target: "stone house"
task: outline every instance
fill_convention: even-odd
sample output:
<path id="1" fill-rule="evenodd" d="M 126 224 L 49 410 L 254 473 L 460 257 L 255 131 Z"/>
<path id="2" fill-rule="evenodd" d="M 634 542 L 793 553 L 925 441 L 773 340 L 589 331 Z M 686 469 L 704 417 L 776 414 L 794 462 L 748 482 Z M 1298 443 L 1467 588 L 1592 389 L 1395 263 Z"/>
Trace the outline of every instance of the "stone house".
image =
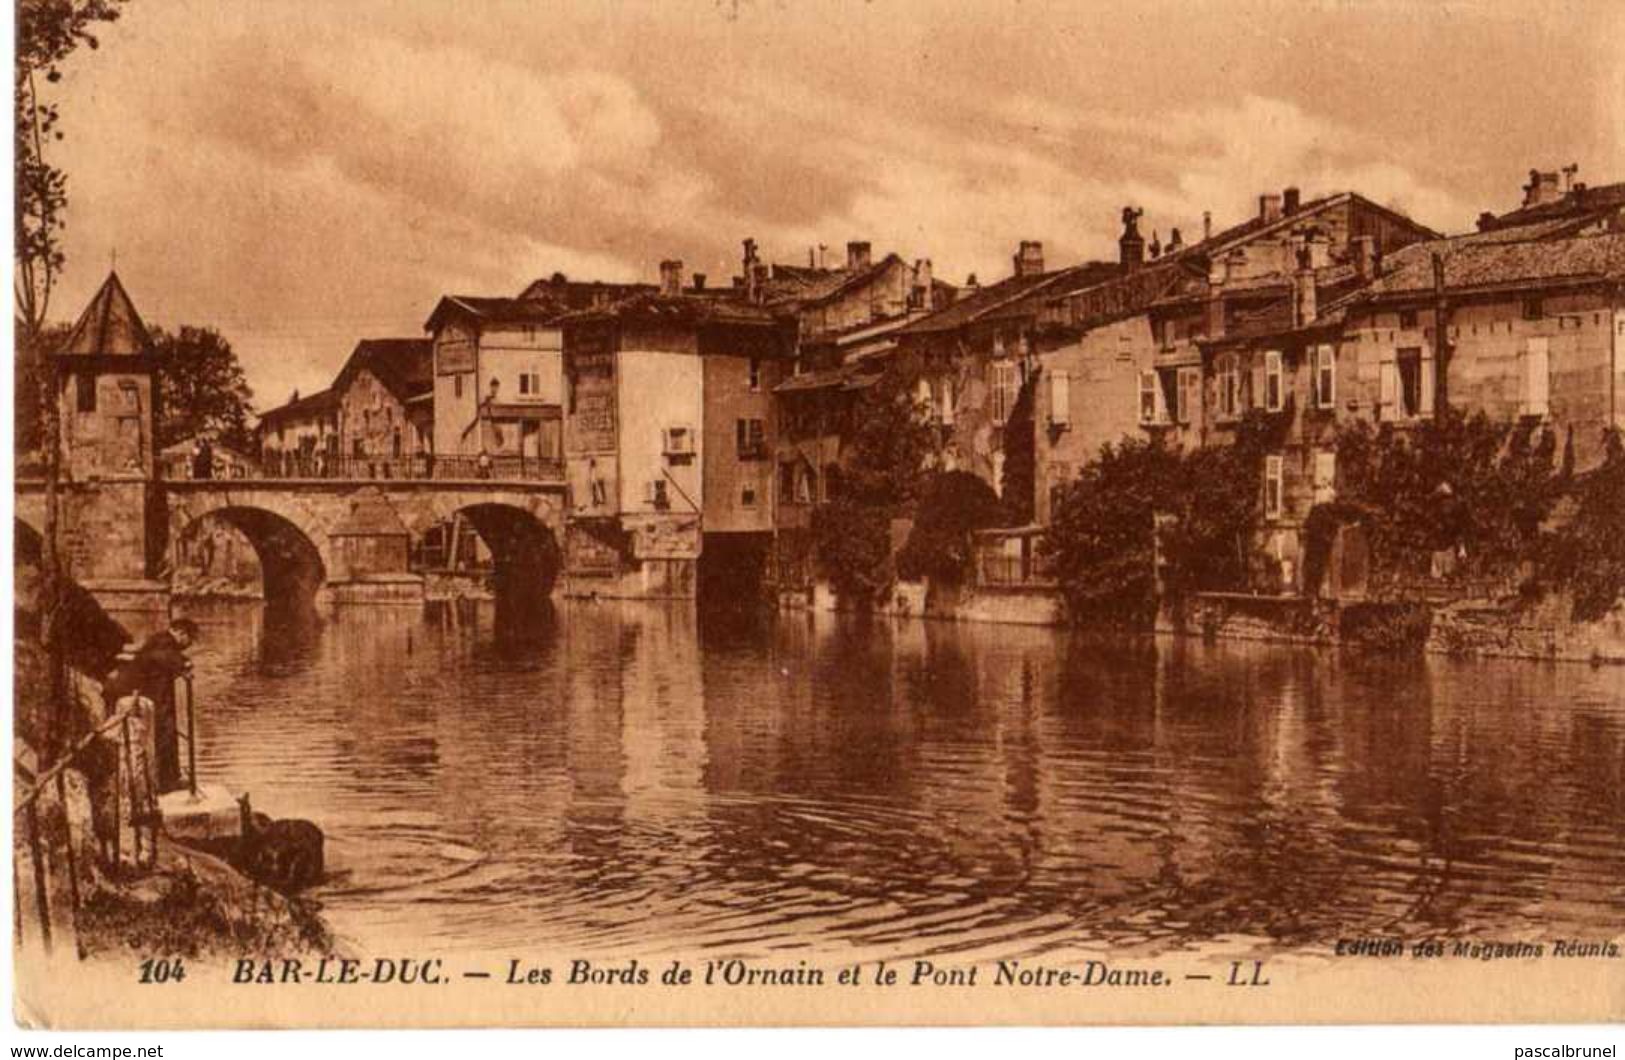
<path id="1" fill-rule="evenodd" d="M 563 339 L 564 449 L 570 493 L 564 557 L 568 593 L 633 597 L 694 597 L 709 571 L 761 580 L 773 531 L 773 388 L 790 373 L 794 352 L 794 319 L 739 298 L 683 290 L 680 261 L 662 263 L 662 289 L 559 318 Z"/>
<path id="2" fill-rule="evenodd" d="M 287 477 L 313 477 L 333 473 L 339 453 L 338 409 L 337 394 L 330 388 L 302 397 L 296 392 L 285 404 L 261 413 L 256 428 L 260 443 L 261 468 L 264 474 Z"/>
<path id="3" fill-rule="evenodd" d="M 331 389 L 337 401 L 339 448 L 350 475 L 361 477 L 411 477 L 428 471 L 424 458 L 433 452 L 434 415 L 431 342 L 421 338 L 361 339 L 338 374 Z"/>

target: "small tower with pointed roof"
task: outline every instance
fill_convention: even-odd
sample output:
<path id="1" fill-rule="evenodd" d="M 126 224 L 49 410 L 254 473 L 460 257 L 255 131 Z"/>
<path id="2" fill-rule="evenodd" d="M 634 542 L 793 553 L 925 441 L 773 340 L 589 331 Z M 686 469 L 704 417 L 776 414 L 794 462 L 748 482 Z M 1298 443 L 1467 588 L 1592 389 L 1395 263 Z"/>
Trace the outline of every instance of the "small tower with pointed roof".
<path id="1" fill-rule="evenodd" d="M 117 274 L 111 272 L 54 353 L 61 429 L 61 471 L 64 488 L 63 538 L 70 573 L 113 610 L 121 600 L 142 611 L 153 608 L 151 580 L 161 562 L 165 538 L 161 524 L 162 498 L 157 495 L 155 439 L 158 359 L 151 336 Z"/>

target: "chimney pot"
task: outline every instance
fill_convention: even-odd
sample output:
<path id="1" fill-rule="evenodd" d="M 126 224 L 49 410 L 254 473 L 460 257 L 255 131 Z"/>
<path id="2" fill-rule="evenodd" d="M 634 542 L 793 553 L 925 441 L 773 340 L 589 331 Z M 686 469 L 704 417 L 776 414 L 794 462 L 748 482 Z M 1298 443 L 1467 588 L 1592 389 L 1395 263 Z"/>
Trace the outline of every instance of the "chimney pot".
<path id="1" fill-rule="evenodd" d="M 1281 216 L 1281 195 L 1274 193 L 1267 193 L 1259 195 L 1259 217 L 1262 222 L 1269 223 L 1279 220 Z"/>
<path id="2" fill-rule="evenodd" d="M 704 273 L 696 272 L 693 276 L 693 286 L 696 291 L 702 291 L 706 289 L 707 275 Z"/>
<path id="3" fill-rule="evenodd" d="M 1479 214 L 1476 222 L 1477 230 L 1481 232 L 1488 231 L 1493 227 L 1496 220 L 1496 215 L 1489 211 L 1484 211 Z"/>
<path id="4" fill-rule="evenodd" d="M 1170 238 L 1166 248 L 1166 253 L 1171 255 L 1181 250 L 1184 246 L 1180 229 L 1177 227 L 1172 227 Z"/>
<path id="5" fill-rule="evenodd" d="M 1143 214 L 1143 210 L 1132 206 L 1125 206 L 1121 213 L 1123 232 L 1119 239 L 1120 255 L 1120 263 L 1125 271 L 1133 271 L 1143 264 L 1145 253 L 1145 242 L 1138 231 L 1137 224 L 1139 219 Z"/>
<path id="6" fill-rule="evenodd" d="M 1283 215 L 1291 215 L 1297 212 L 1300 206 L 1300 189 L 1294 185 L 1284 189 L 1283 196 Z"/>
<path id="7" fill-rule="evenodd" d="M 1204 211 L 1203 216 L 1203 240 L 1206 241 L 1212 239 L 1212 216 L 1211 211 Z"/>
<path id="8" fill-rule="evenodd" d="M 1376 278 L 1376 257 L 1374 236 L 1363 235 L 1355 238 L 1354 243 L 1356 276 L 1359 282 L 1368 283 Z"/>
<path id="9" fill-rule="evenodd" d="M 681 281 L 683 265 L 682 261 L 678 259 L 667 259 L 660 262 L 660 287 L 662 296 L 675 297 L 681 293 Z"/>
<path id="10" fill-rule="evenodd" d="M 871 258 L 871 244 L 867 241 L 848 241 L 847 246 L 847 267 L 849 271 L 860 271 L 869 267 Z"/>

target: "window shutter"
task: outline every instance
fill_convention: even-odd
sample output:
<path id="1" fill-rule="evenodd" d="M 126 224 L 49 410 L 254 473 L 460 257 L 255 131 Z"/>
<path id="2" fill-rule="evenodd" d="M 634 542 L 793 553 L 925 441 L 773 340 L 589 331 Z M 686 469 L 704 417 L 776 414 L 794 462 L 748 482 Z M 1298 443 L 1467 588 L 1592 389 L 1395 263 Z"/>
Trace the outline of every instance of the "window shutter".
<path id="1" fill-rule="evenodd" d="M 1316 450 L 1314 454 L 1314 491 L 1316 503 L 1326 503 L 1335 499 L 1335 468 L 1336 454 L 1334 450 Z"/>
<path id="2" fill-rule="evenodd" d="M 1398 417 L 1398 378 L 1396 362 L 1390 359 L 1380 362 L 1380 406 L 1381 420 L 1391 420 Z"/>
<path id="3" fill-rule="evenodd" d="M 1549 411 L 1550 369 L 1549 340 L 1544 337 L 1533 337 L 1528 340 L 1524 361 L 1525 372 L 1524 391 L 1524 415 L 1546 415 Z"/>
<path id="4" fill-rule="evenodd" d="M 941 421 L 944 425 L 951 426 L 955 423 L 955 410 L 957 398 L 956 392 L 957 388 L 955 378 L 950 376 L 942 380 L 942 393 L 943 399 L 940 414 Z"/>
<path id="5" fill-rule="evenodd" d="M 1267 411 L 1278 411 L 1284 406 L 1284 387 L 1285 383 L 1282 368 L 1282 356 L 1279 350 L 1267 350 L 1265 354 L 1265 402 Z"/>
<path id="6" fill-rule="evenodd" d="M 1423 355 L 1420 365 L 1420 400 L 1419 411 L 1421 415 L 1430 415 L 1434 412 L 1435 388 L 1435 367 L 1436 363 L 1433 357 L 1431 348 L 1424 348 Z"/>
<path id="7" fill-rule="evenodd" d="M 1052 425 L 1064 427 L 1070 425 L 1070 377 L 1066 371 L 1052 371 L 1051 376 L 1051 402 L 1050 417 Z"/>
<path id="8" fill-rule="evenodd" d="M 1139 381 L 1138 410 L 1140 423 L 1154 423 L 1157 403 L 1156 395 L 1158 388 L 1154 371 L 1141 371 Z"/>
<path id="9" fill-rule="evenodd" d="M 1265 459 L 1265 518 L 1277 518 L 1282 514 L 1283 500 L 1284 459 L 1278 455 L 1267 455 Z"/>

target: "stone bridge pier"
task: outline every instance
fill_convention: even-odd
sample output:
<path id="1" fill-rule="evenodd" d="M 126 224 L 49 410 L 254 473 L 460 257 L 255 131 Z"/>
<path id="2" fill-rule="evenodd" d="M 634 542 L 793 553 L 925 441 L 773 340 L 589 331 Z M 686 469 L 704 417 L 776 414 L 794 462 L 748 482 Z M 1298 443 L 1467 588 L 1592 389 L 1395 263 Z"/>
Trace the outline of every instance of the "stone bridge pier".
<path id="1" fill-rule="evenodd" d="M 474 527 L 492 554 L 498 608 L 547 599 L 560 569 L 564 504 L 562 487 L 533 483 L 507 484 L 430 481 L 206 480 L 166 482 L 168 534 L 171 549 L 201 519 L 212 517 L 235 527 L 249 540 L 260 561 L 267 605 L 282 608 L 306 608 L 320 604 L 422 602 L 423 578 L 409 567 L 412 548 L 428 531 L 459 514 Z"/>

